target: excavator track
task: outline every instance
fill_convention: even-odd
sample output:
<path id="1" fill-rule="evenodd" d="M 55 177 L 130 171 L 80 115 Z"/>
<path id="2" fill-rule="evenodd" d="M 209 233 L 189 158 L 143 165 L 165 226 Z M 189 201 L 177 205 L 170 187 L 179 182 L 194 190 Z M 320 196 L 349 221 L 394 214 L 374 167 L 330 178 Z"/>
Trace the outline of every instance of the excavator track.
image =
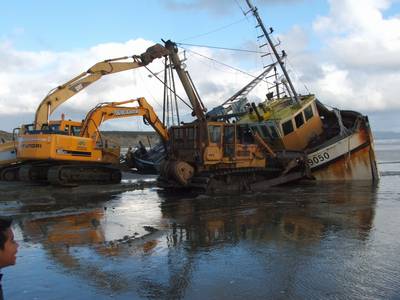
<path id="1" fill-rule="evenodd" d="M 18 172 L 18 177 L 20 181 L 29 182 L 33 182 L 46 183 L 47 181 L 47 172 L 49 165 L 47 164 L 27 164 L 20 166 Z"/>
<path id="2" fill-rule="evenodd" d="M 19 179 L 19 170 L 20 166 L 18 165 L 11 165 L 13 166 L 8 166 L 0 169 L 0 180 L 3 181 L 18 181 Z"/>
<path id="3" fill-rule="evenodd" d="M 120 169 L 107 165 L 100 165 L 84 164 L 78 166 L 74 164 L 55 165 L 47 163 L 38 164 L 30 163 L 28 164 L 8 166 L 0 169 L 0 180 L 5 181 L 20 181 L 34 183 L 49 183 L 54 185 L 73 186 L 81 184 L 115 184 L 120 182 L 122 175 Z"/>
<path id="4" fill-rule="evenodd" d="M 280 166 L 265 168 L 227 168 L 200 172 L 194 175 L 185 186 L 167 176 L 160 176 L 158 179 L 158 185 L 163 188 L 170 190 L 183 189 L 192 191 L 196 193 L 204 193 L 208 194 L 232 192 L 265 191 L 270 187 L 292 182 L 306 177 L 307 173 L 307 169 L 301 160 L 294 159 L 292 164 L 287 164 L 286 167 Z"/>
<path id="5" fill-rule="evenodd" d="M 193 177 L 188 187 L 193 189 L 201 193 L 209 193 L 211 194 L 221 192 L 242 192 L 251 191 L 254 183 L 266 182 L 271 178 L 277 177 L 283 171 L 278 168 L 243 168 L 241 169 L 230 169 L 218 170 L 214 172 L 202 172 Z"/>
<path id="6" fill-rule="evenodd" d="M 103 165 L 83 165 L 76 166 L 78 165 L 62 165 L 52 166 L 48 171 L 47 175 L 47 179 L 50 184 L 56 185 L 67 186 L 83 184 L 116 184 L 120 182 L 122 176 L 121 171 L 117 168 L 111 166 Z"/>

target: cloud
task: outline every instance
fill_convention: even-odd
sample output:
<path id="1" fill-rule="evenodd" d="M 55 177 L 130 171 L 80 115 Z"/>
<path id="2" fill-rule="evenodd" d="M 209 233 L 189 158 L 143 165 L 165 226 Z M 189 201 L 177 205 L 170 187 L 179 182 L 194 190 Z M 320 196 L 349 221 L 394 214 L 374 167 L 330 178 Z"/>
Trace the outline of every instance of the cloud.
<path id="1" fill-rule="evenodd" d="M 249 69 L 245 74 L 227 66 L 233 66 L 238 67 L 238 55 L 229 51 L 220 51 L 203 48 L 191 47 L 187 53 L 188 58 L 187 65 L 191 75 L 198 89 L 203 101 L 208 109 L 210 109 L 222 103 L 248 83 L 257 75 L 263 71 L 259 64 L 257 69 Z M 258 85 L 252 93 L 254 100 L 261 98 L 253 95 L 259 94 L 262 98 L 265 93 L 266 85 Z M 245 58 L 249 61 L 249 56 Z M 224 62 L 220 65 L 218 62 Z M 252 73 L 252 76 L 247 75 Z"/>
<path id="2" fill-rule="evenodd" d="M 3 44 L 0 48 L 0 54 L 3 58 L 0 70 L 0 128 L 7 131 L 23 123 L 32 123 L 35 112 L 39 104 L 49 91 L 62 84 L 88 69 L 97 62 L 112 58 L 142 53 L 155 42 L 140 39 L 119 43 L 112 43 L 100 44 L 87 49 L 68 52 L 38 52 L 18 51 L 9 44 Z M 63 104 L 52 114 L 51 119 L 58 119 L 63 112 L 68 119 L 81 120 L 90 109 L 100 102 L 120 101 L 144 96 L 156 110 L 160 117 L 162 117 L 163 85 L 153 77 L 149 78 L 149 72 L 144 68 L 137 69 L 105 76 L 68 100 Z M 212 61 L 206 59 L 192 53 L 188 53 L 189 60 L 185 62 L 204 102 L 208 108 L 217 105 L 230 96 L 251 79 L 249 76 L 238 76 L 236 71 L 228 70 Z M 125 120 L 125 122 L 109 121 L 104 128 L 124 128 L 128 130 L 135 130 L 144 126 L 138 124 L 142 122 L 141 118 L 136 118 L 140 121 Z M 234 56 L 201 48 L 192 48 L 198 53 L 224 61 L 229 62 L 234 61 Z M 163 60 L 156 60 L 148 66 L 153 72 L 157 73 L 163 69 Z M 178 95 L 188 101 L 176 75 L 175 76 Z M 181 115 L 190 115 L 190 109 L 181 104 Z"/>
<path id="3" fill-rule="evenodd" d="M 237 5 L 231 0 L 217 0 L 219 1 L 211 0 L 194 0 L 190 1 L 176 0 L 164 0 L 163 2 L 165 7 L 171 10 L 192 11 L 198 11 L 200 10 L 212 13 L 212 14 L 223 15 L 228 14 L 239 7 L 236 6 L 239 4 L 242 9 L 246 10 L 247 6 L 244 2 L 242 3 L 237 2 Z M 300 3 L 306 0 L 259 0 L 256 4 L 254 1 L 253 5 L 258 4 L 256 5 L 287 4 Z"/>
<path id="4" fill-rule="evenodd" d="M 155 43 L 141 39 L 120 43 L 101 44 L 90 48 L 71 52 L 37 52 L 19 51 L 15 49 L 8 43 L 0 44 L 0 54 L 2 58 L 0 65 L 0 117 L 21 113 L 33 115 L 28 122 L 32 122 L 34 113 L 38 105 L 50 90 L 66 82 L 98 62 L 111 58 L 142 53 L 145 49 Z M 114 74 L 104 77 L 70 99 L 57 110 L 54 116 L 58 117 L 61 112 L 72 111 L 75 115 L 79 112 L 83 115 L 97 103 L 107 101 L 119 101 L 142 96 L 146 88 L 154 90 L 147 79 L 147 71 L 143 69 Z M 161 61 L 153 65 L 153 67 L 162 69 Z M 146 79 L 139 84 L 139 77 Z M 8 127 L 14 127 L 19 124 L 9 124 Z"/>
<path id="5" fill-rule="evenodd" d="M 331 0 L 329 15 L 318 17 L 312 25 L 322 42 L 322 50 L 318 53 L 307 50 L 308 41 L 303 36 L 302 29 L 295 26 L 291 31 L 281 36 L 284 46 L 290 45 L 288 52 L 290 60 L 299 75 L 298 80 L 306 84 L 325 103 L 342 108 L 359 110 L 366 112 L 400 109 L 400 103 L 397 99 L 397 88 L 400 84 L 400 60 L 398 54 L 400 50 L 400 18 L 396 16 L 384 16 L 384 11 L 390 8 L 393 1 L 385 0 Z M 294 52 L 289 51 L 294 48 Z"/>
<path id="6" fill-rule="evenodd" d="M 398 70 L 400 63 L 398 56 L 400 49 L 400 17 L 395 17 L 383 18 L 383 11 L 390 7 L 390 1 L 378 0 L 353 1 L 345 0 L 331 1 L 331 10 L 329 16 L 319 18 L 315 21 L 314 26 L 315 30 L 324 36 L 328 47 L 329 55 L 342 63 L 345 67 L 377 72 L 382 71 L 390 71 Z"/>

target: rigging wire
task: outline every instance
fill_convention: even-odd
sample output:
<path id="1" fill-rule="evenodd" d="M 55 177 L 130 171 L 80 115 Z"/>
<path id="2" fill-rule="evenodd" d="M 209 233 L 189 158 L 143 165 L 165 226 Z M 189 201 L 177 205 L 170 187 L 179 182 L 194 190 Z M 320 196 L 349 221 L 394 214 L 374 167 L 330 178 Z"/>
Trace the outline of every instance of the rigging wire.
<path id="1" fill-rule="evenodd" d="M 142 85 L 146 91 L 147 92 L 149 93 L 152 98 L 153 104 L 155 103 L 158 108 L 158 109 L 162 109 L 163 106 L 161 104 L 157 98 L 159 97 L 154 95 L 149 87 L 147 86 L 146 81 L 143 76 L 143 73 L 139 71 L 137 73 L 141 80 L 144 84 Z"/>
<path id="2" fill-rule="evenodd" d="M 246 13 L 237 0 L 235 0 L 236 3 L 239 8 L 242 12 L 245 17 L 246 15 Z"/>
<path id="3" fill-rule="evenodd" d="M 285 64 L 289 66 L 289 71 L 294 74 L 295 78 L 302 84 L 307 92 L 307 93 L 311 94 L 308 88 L 304 82 L 300 80 L 300 76 L 299 75 L 297 71 L 296 73 L 296 68 L 294 68 L 294 66 L 291 62 L 288 55 L 285 58 Z M 280 41 L 279 38 L 277 38 L 278 42 L 276 47 L 277 47 L 279 51 L 284 51 Z"/>
<path id="4" fill-rule="evenodd" d="M 191 50 L 187 48 L 181 47 L 183 49 L 204 58 L 229 68 L 246 75 L 251 77 L 253 78 L 255 78 L 258 77 L 251 74 L 239 69 L 229 65 L 216 60 L 212 58 L 206 56 L 195 51 Z M 263 81 L 267 83 L 271 84 L 271 83 L 264 79 Z"/>
<path id="5" fill-rule="evenodd" d="M 178 106 L 176 90 L 174 75 L 173 71 L 171 66 L 171 72 L 172 86 L 174 93 L 173 92 L 175 105 L 177 119 L 177 123 L 179 126 L 180 122 L 180 118 Z"/>
<path id="6" fill-rule="evenodd" d="M 300 82 L 301 82 L 308 93 L 308 94 L 312 94 L 311 93 L 309 90 L 307 86 L 304 82 L 300 80 L 300 76 L 299 75 L 296 71 L 296 70 L 293 66 L 293 65 L 290 61 L 288 57 L 287 59 L 287 63 L 290 67 L 291 70 L 299 81 Z"/>
<path id="7" fill-rule="evenodd" d="M 164 65 L 164 88 L 163 105 L 163 124 L 166 124 L 165 120 L 166 116 L 166 111 L 165 113 L 166 108 L 167 92 L 166 84 L 165 84 L 167 81 L 167 63 L 168 58 L 166 57 L 165 56 Z"/>
<path id="8" fill-rule="evenodd" d="M 195 35 L 184 39 L 179 42 L 181 42 L 193 39 L 204 36 L 220 31 L 229 27 L 237 24 L 242 22 L 247 18 L 245 17 L 242 18 L 236 21 L 226 25 L 222 26 L 211 31 L 200 34 Z"/>
<path id="9" fill-rule="evenodd" d="M 146 66 L 144 66 L 152 75 L 153 76 L 158 80 L 165 86 L 168 88 L 166 89 L 173 90 L 168 86 L 153 72 Z M 193 110 L 193 108 L 181 97 L 175 93 L 178 98 L 188 107 Z"/>
<path id="10" fill-rule="evenodd" d="M 266 52 L 253 50 L 245 49 L 229 48 L 225 47 L 221 47 L 205 45 L 194 44 L 182 43 L 175 43 L 178 45 L 190 46 L 197 47 L 209 48 L 214 49 L 225 50 L 243 52 L 253 53 L 262 54 L 269 54 Z"/>

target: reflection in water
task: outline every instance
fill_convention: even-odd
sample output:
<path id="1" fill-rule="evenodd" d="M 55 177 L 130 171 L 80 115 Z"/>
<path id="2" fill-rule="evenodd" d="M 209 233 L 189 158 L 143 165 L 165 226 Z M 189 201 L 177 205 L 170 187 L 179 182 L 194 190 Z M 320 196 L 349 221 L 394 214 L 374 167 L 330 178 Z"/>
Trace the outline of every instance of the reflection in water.
<path id="1" fill-rule="evenodd" d="M 373 221 L 375 202 L 375 187 L 368 185 L 358 185 L 325 186 L 311 186 L 299 189 L 277 189 L 267 195 L 262 194 L 248 197 L 205 199 L 164 201 L 161 206 L 164 217 L 175 220 L 177 224 L 184 229 L 183 235 L 195 245 L 206 246 L 221 242 L 236 242 L 241 239 L 268 240 L 288 239 L 298 241 L 319 241 L 327 230 L 339 230 L 343 229 L 353 231 L 358 237 L 363 239 L 367 237 Z"/>
<path id="2" fill-rule="evenodd" d="M 103 209 L 94 209 L 94 210 L 73 215 L 67 215 L 43 218 L 26 221 L 21 224 L 25 240 L 35 243 L 41 243 L 44 249 L 54 262 L 85 279 L 89 278 L 96 286 L 110 288 L 115 291 L 125 288 L 128 284 L 117 277 L 113 272 L 109 272 L 102 270 L 101 264 L 90 264 L 90 262 L 82 261 L 82 256 L 76 249 L 79 247 L 94 247 L 105 242 L 103 228 L 102 230 L 101 222 L 104 216 Z M 102 254 L 113 253 L 113 248 L 102 247 Z"/>
<path id="3" fill-rule="evenodd" d="M 51 262 L 68 275 L 76 276 L 96 289 L 96 294 L 104 295 L 108 291 L 115 295 L 172 299 L 201 296 L 215 298 L 272 297 L 325 296 L 310 288 L 318 282 L 309 283 L 309 287 L 298 283 L 302 271 L 312 272 L 311 281 L 320 272 L 326 272 L 326 266 L 319 260 L 325 251 L 329 251 L 334 239 L 338 248 L 349 244 L 359 248 L 348 251 L 360 252 L 368 241 L 374 222 L 376 195 L 376 187 L 365 184 L 327 185 L 313 185 L 291 186 L 272 189 L 269 193 L 225 198 L 219 197 L 175 198 L 150 189 L 141 193 L 129 192 L 100 201 L 91 199 L 59 213 L 60 204 L 49 205 L 47 216 L 37 215 L 21 219 L 20 226 L 26 244 L 40 244 Z M 332 260 L 342 261 L 342 250 Z M 71 283 L 69 288 L 78 292 L 80 288 Z M 145 207 L 151 207 L 150 211 L 145 212 Z M 20 210 L 27 212 L 26 206 Z"/>

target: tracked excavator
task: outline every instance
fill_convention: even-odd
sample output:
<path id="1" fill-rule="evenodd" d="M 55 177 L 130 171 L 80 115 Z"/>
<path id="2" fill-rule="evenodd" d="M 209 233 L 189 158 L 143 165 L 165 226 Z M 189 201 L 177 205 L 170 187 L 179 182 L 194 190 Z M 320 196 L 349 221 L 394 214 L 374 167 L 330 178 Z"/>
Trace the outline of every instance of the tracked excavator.
<path id="1" fill-rule="evenodd" d="M 19 164 L 3 170 L 3 176 L 10 178 L 17 177 L 22 181 L 47 182 L 58 185 L 73 185 L 85 183 L 118 183 L 121 178 L 121 172 L 118 167 L 120 156 L 120 147 L 103 138 L 99 130 L 102 123 L 108 120 L 138 116 L 142 116 L 155 130 L 165 142 L 169 140 L 168 131 L 159 119 L 151 105 L 142 97 L 120 102 L 101 103 L 91 110 L 83 121 L 79 122 L 63 119 L 59 121 L 50 121 L 39 131 L 26 129 L 23 134 L 19 134 L 17 149 Z M 128 107 L 127 104 L 135 104 Z"/>
<path id="2" fill-rule="evenodd" d="M 84 89 L 104 76 L 145 66 L 152 62 L 154 59 L 163 57 L 169 52 L 161 45 L 157 44 L 148 48 L 145 52 L 140 55 L 127 56 L 106 60 L 95 64 L 91 68 L 52 90 L 48 94 L 41 102 L 36 111 L 34 122 L 30 124 L 23 125 L 19 128 L 15 128 L 13 132 L 13 140 L 0 145 L 0 180 L 13 180 L 18 179 L 19 168 L 24 164 L 19 158 L 17 146 L 19 142 L 19 138 L 29 132 L 31 140 L 36 136 L 40 141 L 43 133 L 48 134 L 54 126 L 59 127 L 61 121 L 49 121 L 49 116 L 63 103 Z M 65 126 L 74 130 L 79 127 L 80 123 L 65 124 Z M 69 132 L 70 129 L 62 129 Z"/>
<path id="3" fill-rule="evenodd" d="M 212 192 L 219 189 L 236 191 L 264 189 L 270 186 L 284 183 L 302 178 L 306 171 L 304 164 L 304 153 L 293 153 L 283 156 L 276 154 L 259 135 L 251 131 L 249 124 L 238 124 L 225 121 L 214 121 L 207 117 L 205 108 L 188 73 L 185 69 L 179 56 L 177 45 L 170 41 L 166 41 L 165 46 L 169 53 L 168 57 L 172 66 L 177 73 L 191 104 L 193 110 L 192 115 L 196 118 L 193 122 L 169 128 L 169 138 L 167 150 L 167 158 L 161 166 L 158 181 L 159 186 L 169 190 L 184 189 L 196 189 L 203 193 Z"/>

